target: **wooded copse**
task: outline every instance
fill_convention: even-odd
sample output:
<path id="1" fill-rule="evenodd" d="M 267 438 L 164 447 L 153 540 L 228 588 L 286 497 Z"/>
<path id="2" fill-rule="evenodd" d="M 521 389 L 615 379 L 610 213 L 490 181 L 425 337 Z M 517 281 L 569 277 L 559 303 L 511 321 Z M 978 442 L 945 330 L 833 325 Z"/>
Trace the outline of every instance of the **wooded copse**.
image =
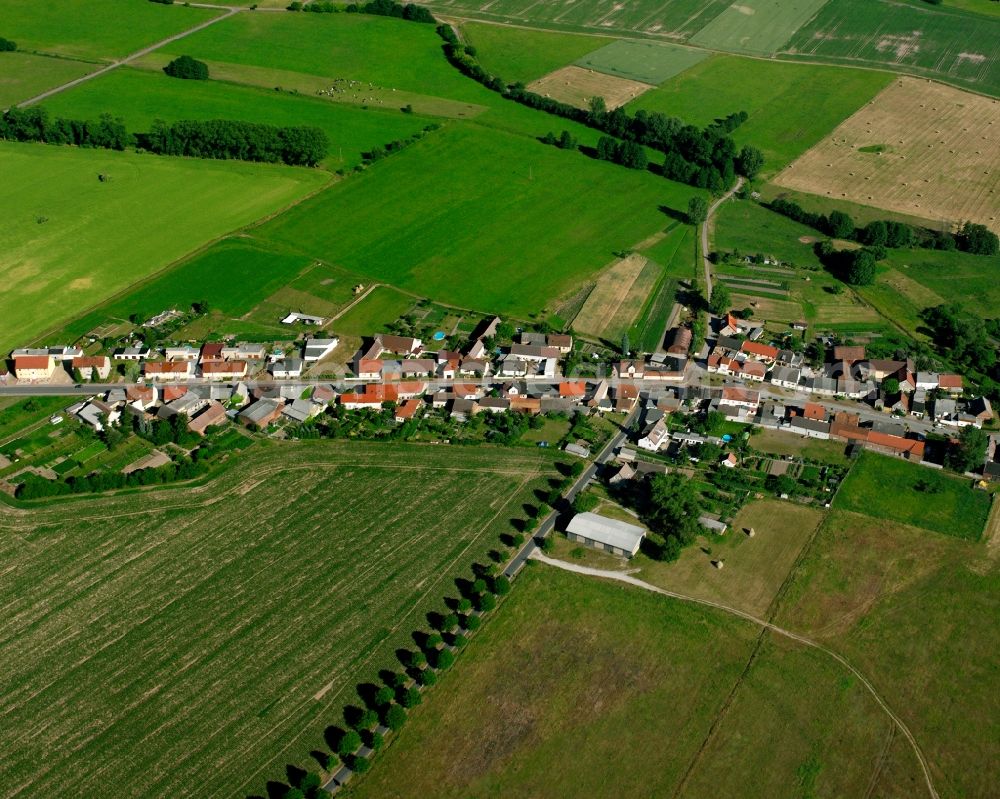
<path id="1" fill-rule="evenodd" d="M 437 21 L 428 9 L 414 4 L 401 4 L 392 0 L 376 0 L 362 4 L 355 3 L 341 4 L 325 1 L 303 3 L 298 0 L 294 0 L 287 7 L 287 11 L 303 11 L 317 13 L 361 13 L 382 16 L 386 16 L 423 23 L 433 23 Z"/>
<path id="2" fill-rule="evenodd" d="M 229 160 L 240 160 L 314 167 L 320 163 L 329 149 L 329 141 L 324 131 L 312 126 L 289 126 L 285 127 L 231 120 L 185 120 L 169 123 L 159 120 L 155 121 L 150 132 L 133 134 L 128 131 L 123 120 L 104 113 L 97 121 L 50 117 L 43 107 L 11 108 L 0 117 L 0 139 L 121 150 L 132 147 L 157 154 Z"/>
<path id="3" fill-rule="evenodd" d="M 632 117 L 621 107 L 607 112 L 602 98 L 595 98 L 587 110 L 529 91 L 522 83 L 508 84 L 483 68 L 476 58 L 474 49 L 462 44 L 450 26 L 442 23 L 436 30 L 443 40 L 446 57 L 459 71 L 506 98 L 530 107 L 584 124 L 625 142 L 646 146 L 664 153 L 663 177 L 721 194 L 733 185 L 737 173 L 753 179 L 764 165 L 763 154 L 756 148 L 746 144 L 739 152 L 728 134 L 748 118 L 747 112 L 739 111 L 703 128 L 687 124 L 679 119 L 656 112 L 638 111 Z M 604 146 L 605 153 L 635 154 L 635 147 Z M 633 166 L 635 159 L 629 158 L 628 166 Z"/>
<path id="4" fill-rule="evenodd" d="M 835 238 L 857 241 L 867 246 L 876 247 L 903 248 L 918 246 L 929 249 L 957 250 L 980 255 L 996 255 L 1000 249 L 1000 238 L 983 225 L 969 222 L 965 222 L 956 234 L 913 226 L 893 220 L 875 220 L 862 227 L 856 227 L 853 218 L 845 212 L 834 210 L 828 215 L 806 211 L 794 201 L 777 199 L 765 205 L 771 210 Z"/>

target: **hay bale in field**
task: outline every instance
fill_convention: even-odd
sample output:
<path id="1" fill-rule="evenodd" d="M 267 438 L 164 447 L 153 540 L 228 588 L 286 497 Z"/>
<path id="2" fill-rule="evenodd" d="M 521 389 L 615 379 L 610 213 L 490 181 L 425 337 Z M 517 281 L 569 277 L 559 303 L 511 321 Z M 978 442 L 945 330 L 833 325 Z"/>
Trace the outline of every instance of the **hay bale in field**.
<path id="1" fill-rule="evenodd" d="M 753 538 L 755 535 L 755 529 L 752 527 L 750 527 L 746 529 L 746 533 L 749 538 Z"/>

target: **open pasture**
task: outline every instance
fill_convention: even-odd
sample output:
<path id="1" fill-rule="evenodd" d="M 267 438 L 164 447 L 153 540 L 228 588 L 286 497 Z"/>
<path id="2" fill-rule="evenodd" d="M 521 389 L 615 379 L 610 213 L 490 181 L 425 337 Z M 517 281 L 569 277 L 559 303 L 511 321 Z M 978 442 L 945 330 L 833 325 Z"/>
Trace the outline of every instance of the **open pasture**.
<path id="1" fill-rule="evenodd" d="M 654 0 L 638 0 L 626 3 L 603 0 L 578 0 L 574 2 L 538 2 L 534 0 L 429 0 L 426 5 L 443 16 L 467 17 L 513 23 L 531 27 L 552 28 L 571 31 L 596 31 L 621 34 L 636 33 L 678 40 L 682 40 L 692 35 L 728 6 L 730 0 L 675 0 L 665 3 Z"/>
<path id="2" fill-rule="evenodd" d="M 336 320 L 331 326 L 338 332 L 361 337 L 368 336 L 384 331 L 387 325 L 397 320 L 412 309 L 415 303 L 414 297 L 389 286 L 377 286 Z"/>
<path id="3" fill-rule="evenodd" d="M 737 145 L 751 144 L 761 149 L 766 159 L 763 177 L 773 175 L 819 141 L 890 82 L 892 76 L 865 70 L 847 70 L 818 65 L 796 64 L 778 61 L 715 55 L 668 80 L 658 88 L 643 95 L 629 106 L 629 110 L 659 111 L 697 125 L 704 125 L 736 111 L 746 110 L 750 118 L 731 134 Z"/>
<path id="4" fill-rule="evenodd" d="M 781 48 L 801 26 L 810 20 L 829 0 L 739 0 L 724 10 L 703 27 L 689 40 L 693 43 L 707 48 L 763 55 L 771 55 Z"/>
<path id="5" fill-rule="evenodd" d="M 972 541 L 978 541 L 981 536 L 990 507 L 990 494 L 972 489 L 971 481 L 896 458 L 864 451 L 842 484 L 835 502 L 835 508 L 868 515 L 887 522 L 905 524 Z"/>
<path id="6" fill-rule="evenodd" d="M 607 264 L 614 251 L 630 247 L 665 225 L 667 219 L 660 207 L 684 208 L 695 190 L 642 173 L 599 162 L 519 136 L 475 126 L 454 126 L 422 141 L 317 196 L 259 228 L 257 233 L 376 281 L 464 308 L 525 316 L 541 311 L 547 303 Z"/>
<path id="7" fill-rule="evenodd" d="M 98 68 L 95 64 L 64 58 L 39 55 L 22 52 L 5 52 L 0 55 L 0 110 L 32 98 L 49 89 L 88 74 Z"/>
<path id="8" fill-rule="evenodd" d="M 399 108 L 363 110 L 356 106 L 326 101 L 317 97 L 299 96 L 251 86 L 243 86 L 215 81 L 184 81 L 173 79 L 159 72 L 127 68 L 121 68 L 48 99 L 44 105 L 52 114 L 85 119 L 97 119 L 104 111 L 122 117 L 131 130 L 147 131 L 154 120 L 211 119 L 233 119 L 277 125 L 313 125 L 325 130 L 330 140 L 330 149 L 323 165 L 330 169 L 350 168 L 361 162 L 363 152 L 397 139 L 406 138 L 429 123 L 426 118 L 400 113 Z"/>
<path id="9" fill-rule="evenodd" d="M 266 448 L 204 486 L 73 501 L 24 511 L 6 510 L 0 519 L 0 567 L 3 571 L 0 667 L 4 719 L 3 795 L 232 796 L 263 793 L 267 779 L 285 779 L 285 763 L 307 763 L 310 750 L 322 745 L 325 726 L 341 723 L 341 706 L 356 701 L 354 686 L 396 663 L 394 648 L 411 645 L 410 632 L 426 625 L 424 614 L 455 593 L 453 578 L 468 574 L 471 561 L 482 560 L 552 466 L 540 452 L 312 442 Z"/>
<path id="10" fill-rule="evenodd" d="M 601 47 L 604 40 L 591 36 L 525 29 L 510 26 L 476 22 L 462 22 L 461 29 L 465 40 L 476 48 L 477 58 L 486 69 L 506 81 L 527 83 L 567 64 Z"/>
<path id="11" fill-rule="evenodd" d="M 166 47 L 162 51 L 174 55 L 187 54 L 203 60 L 297 72 L 307 75 L 360 81 L 362 87 L 403 90 L 420 94 L 473 102 L 493 99 L 494 94 L 461 74 L 446 62 L 441 51 L 441 42 L 432 25 L 418 24 L 392 18 L 359 14 L 241 13 Z"/>
<path id="12" fill-rule="evenodd" d="M 911 78 L 898 79 L 785 170 L 773 181 L 779 186 L 848 200 L 955 224 L 969 219 L 1000 231 L 1000 130 L 1000 101 L 965 92 L 933 82 Z"/>
<path id="13" fill-rule="evenodd" d="M 919 769 L 906 743 L 891 747 L 890 719 L 861 685 L 832 658 L 770 635 L 758 639 L 758 628 L 731 616 L 629 587 L 540 567 L 527 570 L 501 613 L 481 632 L 453 674 L 435 691 L 434 699 L 416 710 L 407 729 L 389 747 L 371 773 L 351 787 L 351 796 L 393 799 L 427 796 L 693 796 L 860 796 L 873 784 L 882 796 L 914 796 L 921 784 Z M 524 679 L 523 663 L 534 663 L 531 680 Z"/>
<path id="14" fill-rule="evenodd" d="M 559 69 L 530 83 L 527 88 L 536 93 L 581 108 L 587 108 L 591 100 L 596 97 L 603 98 L 608 109 L 614 109 L 626 104 L 652 88 L 648 84 L 571 65 Z"/>
<path id="15" fill-rule="evenodd" d="M 650 294 L 660 279 L 662 270 L 660 266 L 638 254 L 633 254 L 618 261 L 603 272 L 580 311 L 572 322 L 575 330 L 614 342 L 620 341 L 622 334 L 627 331 L 641 311 Z"/>
<path id="16" fill-rule="evenodd" d="M 879 65 L 885 68 L 935 78 L 994 96 L 1000 95 L 1000 57 L 996 45 L 1000 38 L 1000 19 L 951 8 L 946 4 L 902 3 L 889 0 L 838 0 L 826 4 L 811 22 L 802 27 L 786 45 L 783 54 L 852 65 Z"/>
<path id="17" fill-rule="evenodd" d="M 0 183 L 0 206 L 6 210 L 0 223 L 0 239 L 6 243 L 0 262 L 5 289 L 0 296 L 0 349 L 24 346 L 38 336 L 161 269 L 209 241 L 283 207 L 321 185 L 329 176 L 319 171 L 272 165 L 174 158 L 99 150 L 5 142 L 0 145 L 6 179 Z M 98 181 L 99 173 L 111 179 Z"/>
<path id="18" fill-rule="evenodd" d="M 27 3 L 22 0 L 0 0 L 0 18 L 3 30 L 1 35 L 18 43 L 19 50 L 47 52 L 73 58 L 96 61 L 111 61 L 125 56 L 219 15 L 220 9 L 186 7 L 179 3 L 172 6 L 128 0 L 101 0 L 97 3 L 86 0 L 50 0 L 44 3 Z"/>
<path id="19" fill-rule="evenodd" d="M 998 673 L 993 655 L 997 646 L 996 627 L 982 622 L 994 614 L 1000 592 L 1000 565 L 995 544 L 941 536 L 894 521 L 891 517 L 844 512 L 835 507 L 799 565 L 777 615 L 776 622 L 818 640 L 849 658 L 872 682 L 913 733 L 927 759 L 939 796 L 987 796 L 996 784 L 1000 725 L 998 711 Z M 910 772 L 919 782 L 892 795 L 928 796 L 918 772 Z M 896 486 L 887 486 L 884 493 L 891 494 Z"/>
<path id="20" fill-rule="evenodd" d="M 648 84 L 657 85 L 693 66 L 708 57 L 708 53 L 697 49 L 659 42 L 632 40 L 617 40 L 576 60 L 575 64 L 580 67 Z"/>

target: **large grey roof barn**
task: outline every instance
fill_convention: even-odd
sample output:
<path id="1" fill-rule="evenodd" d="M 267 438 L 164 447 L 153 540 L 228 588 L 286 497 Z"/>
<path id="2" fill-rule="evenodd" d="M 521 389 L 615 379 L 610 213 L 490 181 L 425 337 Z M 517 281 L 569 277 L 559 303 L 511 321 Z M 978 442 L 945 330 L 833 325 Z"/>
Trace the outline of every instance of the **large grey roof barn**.
<path id="1" fill-rule="evenodd" d="M 642 527 L 618 520 L 607 518 L 591 512 L 575 514 L 566 529 L 567 535 L 570 539 L 596 548 L 631 557 L 635 555 L 646 532 Z"/>

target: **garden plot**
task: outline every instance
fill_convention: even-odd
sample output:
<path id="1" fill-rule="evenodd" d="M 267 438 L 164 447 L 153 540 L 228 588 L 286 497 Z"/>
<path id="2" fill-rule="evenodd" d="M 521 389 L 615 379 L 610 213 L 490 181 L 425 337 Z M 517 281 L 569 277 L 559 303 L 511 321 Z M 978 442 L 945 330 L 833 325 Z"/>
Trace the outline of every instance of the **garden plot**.
<path id="1" fill-rule="evenodd" d="M 900 78 L 779 175 L 774 182 L 782 187 L 839 198 L 906 214 L 956 223 L 969 219 L 1000 231 L 1000 101 L 915 78 Z"/>

